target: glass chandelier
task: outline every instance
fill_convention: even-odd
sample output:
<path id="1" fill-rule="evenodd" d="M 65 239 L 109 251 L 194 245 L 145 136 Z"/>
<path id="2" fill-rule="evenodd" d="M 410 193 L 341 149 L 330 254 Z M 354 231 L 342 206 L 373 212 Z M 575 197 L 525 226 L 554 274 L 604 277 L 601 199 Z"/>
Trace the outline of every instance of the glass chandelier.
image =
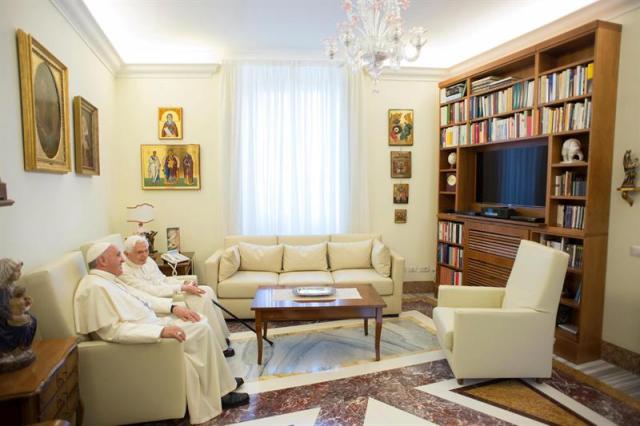
<path id="1" fill-rule="evenodd" d="M 338 25 L 339 37 L 325 40 L 326 53 L 330 59 L 334 59 L 338 52 L 338 40 L 342 46 L 346 62 L 355 73 L 363 67 L 376 83 L 383 69 L 388 66 L 394 69 L 399 69 L 403 60 L 414 61 L 418 59 L 421 49 L 427 41 L 425 31 L 422 27 L 414 27 L 407 34 L 403 33 L 401 11 L 407 9 L 411 0 L 344 0 L 343 4 L 348 20 Z"/>

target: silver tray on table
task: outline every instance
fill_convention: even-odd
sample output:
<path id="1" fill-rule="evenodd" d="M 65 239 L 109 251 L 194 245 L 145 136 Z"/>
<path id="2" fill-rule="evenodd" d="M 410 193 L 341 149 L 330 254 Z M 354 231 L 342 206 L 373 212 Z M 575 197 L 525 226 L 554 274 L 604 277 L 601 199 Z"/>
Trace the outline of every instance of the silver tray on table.
<path id="1" fill-rule="evenodd" d="M 295 287 L 293 290 L 294 295 L 301 297 L 315 297 L 328 296 L 335 295 L 335 288 L 326 286 L 318 286 L 314 287 Z"/>

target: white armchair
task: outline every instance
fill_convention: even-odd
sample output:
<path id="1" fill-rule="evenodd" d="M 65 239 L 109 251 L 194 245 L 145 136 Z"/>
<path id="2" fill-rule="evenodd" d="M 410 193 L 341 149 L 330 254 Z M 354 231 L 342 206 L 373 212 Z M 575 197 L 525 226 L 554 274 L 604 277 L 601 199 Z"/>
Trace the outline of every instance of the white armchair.
<path id="1" fill-rule="evenodd" d="M 439 342 L 444 351 L 454 375 L 461 384 L 463 379 L 480 378 L 517 378 L 521 377 L 546 378 L 551 376 L 556 314 L 568 262 L 568 254 L 534 242 L 522 240 L 506 288 L 440 285 L 438 297 L 438 307 L 434 308 L 433 316 Z"/>
<path id="2" fill-rule="evenodd" d="M 172 339 L 161 339 L 159 343 L 130 345 L 87 340 L 87 336 L 76 335 L 74 318 L 73 301 L 76 287 L 87 272 L 81 251 L 75 251 L 25 276 L 21 282 L 28 289 L 28 293 L 34 300 L 32 310 L 38 321 L 38 332 L 45 340 L 75 336 L 79 341 L 79 383 L 81 400 L 84 407 L 84 425 L 103 425 L 126 424 L 165 419 L 182 418 L 186 410 L 186 387 L 182 344 Z"/>

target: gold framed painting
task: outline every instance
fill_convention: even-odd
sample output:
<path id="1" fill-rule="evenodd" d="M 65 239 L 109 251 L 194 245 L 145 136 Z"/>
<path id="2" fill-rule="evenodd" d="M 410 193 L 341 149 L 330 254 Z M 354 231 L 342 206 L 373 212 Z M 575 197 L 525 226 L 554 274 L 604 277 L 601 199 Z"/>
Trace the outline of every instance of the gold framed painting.
<path id="1" fill-rule="evenodd" d="M 30 35 L 18 29 L 17 36 L 22 116 L 24 167 L 25 171 L 35 171 L 59 173 L 66 173 L 71 171 L 69 131 L 68 71 L 66 66 Z"/>
<path id="2" fill-rule="evenodd" d="M 388 112 L 388 144 L 392 146 L 413 146 L 413 109 L 390 109 Z"/>
<path id="3" fill-rule="evenodd" d="M 412 169 L 411 164 L 411 152 L 405 151 L 390 151 L 391 167 L 391 178 L 411 178 Z"/>
<path id="4" fill-rule="evenodd" d="M 77 174 L 86 175 L 100 175 L 99 146 L 98 109 L 81 96 L 75 96 L 73 101 L 74 131 L 75 169 Z"/>
<path id="5" fill-rule="evenodd" d="M 187 144 L 185 145 L 141 145 L 141 165 L 142 189 L 159 190 L 175 189 L 177 190 L 200 189 L 201 185 L 200 172 L 200 144 Z"/>
<path id="6" fill-rule="evenodd" d="M 409 184 L 393 184 L 393 200 L 394 204 L 409 204 Z"/>
<path id="7" fill-rule="evenodd" d="M 181 107 L 160 107 L 158 110 L 158 135 L 159 139 L 168 139 L 179 140 L 183 138 L 183 128 L 182 126 L 183 112 Z"/>
<path id="8" fill-rule="evenodd" d="M 395 209 L 394 214 L 394 222 L 398 224 L 403 224 L 407 222 L 407 209 Z"/>

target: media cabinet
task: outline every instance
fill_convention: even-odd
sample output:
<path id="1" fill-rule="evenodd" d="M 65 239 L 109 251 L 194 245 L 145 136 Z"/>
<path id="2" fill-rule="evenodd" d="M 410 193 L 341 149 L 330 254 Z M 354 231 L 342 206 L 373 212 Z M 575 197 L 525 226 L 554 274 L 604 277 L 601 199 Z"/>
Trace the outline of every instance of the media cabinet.
<path id="1" fill-rule="evenodd" d="M 618 24 L 595 21 L 440 83 L 441 92 L 438 197 L 438 265 L 436 275 L 436 284 L 505 286 L 521 239 L 537 241 L 568 251 L 571 258 L 560 303 L 554 352 L 568 360 L 580 363 L 599 358 L 600 354 L 607 246 L 619 52 L 621 28 Z M 459 214 L 455 212 L 478 212 L 484 207 L 497 205 L 478 202 L 476 198 L 476 167 L 478 153 L 534 145 L 547 146 L 546 194 L 543 206 L 533 207 L 510 205 L 516 215 L 540 218 L 540 224 Z M 562 162 L 562 144 L 569 138 L 576 138 L 582 146 L 583 161 Z M 448 160 L 451 153 L 456 153 L 456 162 L 452 166 Z M 478 80 L 494 82 L 479 88 Z"/>

